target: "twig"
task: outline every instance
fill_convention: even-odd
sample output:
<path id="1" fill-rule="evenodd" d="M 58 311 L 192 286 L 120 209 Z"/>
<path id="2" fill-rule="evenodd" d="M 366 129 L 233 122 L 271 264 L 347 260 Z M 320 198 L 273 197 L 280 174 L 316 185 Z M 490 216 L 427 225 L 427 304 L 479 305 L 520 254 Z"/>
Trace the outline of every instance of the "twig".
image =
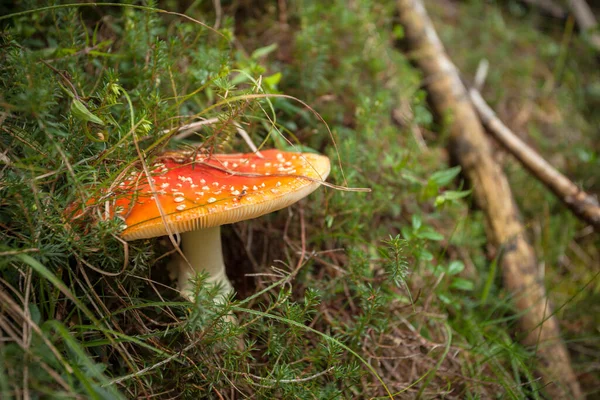
<path id="1" fill-rule="evenodd" d="M 296 383 L 309 381 L 315 379 L 332 371 L 335 367 L 331 367 L 321 372 L 302 378 L 288 379 L 276 379 L 261 377 L 253 374 L 247 373 L 242 373 L 243 376 L 251 377 L 258 380 L 271 382 L 272 383 Z"/>
<path id="2" fill-rule="evenodd" d="M 564 175 L 557 170 L 511 131 L 495 114 L 476 89 L 470 89 L 469 94 L 472 102 L 479 114 L 482 121 L 492 135 L 524 166 L 540 181 L 549 189 L 579 218 L 584 222 L 592 225 L 596 231 L 600 233 L 600 207 L 598 200 L 578 187 Z"/>
<path id="3" fill-rule="evenodd" d="M 140 376 L 170 362 L 175 359 L 182 356 L 183 354 L 197 346 L 197 344 L 201 341 L 203 337 L 200 337 L 192 342 L 182 350 L 173 354 L 161 361 L 157 363 L 135 372 L 112 380 L 102 385 L 102 387 L 109 386 L 120 383 L 126 380 Z"/>
<path id="4" fill-rule="evenodd" d="M 476 71 L 474 82 L 474 87 L 479 91 L 482 89 L 488 74 L 489 67 L 489 63 L 487 59 L 481 59 L 480 62 Z"/>
<path id="5" fill-rule="evenodd" d="M 178 131 L 181 131 L 181 133 L 175 136 L 174 139 L 181 140 L 186 138 L 198 130 L 202 126 L 214 124 L 219 122 L 219 118 L 211 118 L 208 119 L 181 126 L 175 129 Z M 168 133 L 172 130 L 168 129 L 162 131 L 163 134 Z"/>
<path id="6" fill-rule="evenodd" d="M 0 256 L 8 256 L 21 254 L 28 253 L 37 252 L 41 251 L 37 248 L 31 248 L 27 249 L 15 250 L 0 252 Z"/>
<path id="7" fill-rule="evenodd" d="M 234 126 L 235 126 L 238 133 L 243 139 L 252 151 L 253 152 L 260 158 L 264 158 L 256 146 L 252 141 L 250 137 L 247 132 L 243 129 L 239 123 L 235 122 L 234 121 Z"/>
<path id="8" fill-rule="evenodd" d="M 217 118 L 212 118 L 181 126 L 176 131 L 183 131 L 175 136 L 174 139 L 181 140 L 186 138 L 203 126 L 218 123 L 220 120 Z M 233 122 L 234 127 L 235 126 L 236 130 L 252 151 L 252 152 L 256 153 L 258 157 L 263 158 L 262 154 L 260 153 L 248 134 L 241 126 L 238 122 Z M 167 133 L 172 130 L 165 130 L 161 133 Z"/>
<path id="9" fill-rule="evenodd" d="M 520 336 L 524 344 L 535 349 L 540 362 L 538 371 L 547 385 L 546 389 L 552 398 L 581 398 L 581 389 L 571 366 L 569 354 L 560 337 L 559 327 L 548 301 L 543 281 L 539 276 L 536 257 L 533 248 L 526 239 L 523 225 L 506 176 L 494 159 L 491 147 L 477 113 L 470 102 L 466 88 L 461 81 L 459 71 L 447 55 L 421 0 L 398 0 L 399 19 L 404 28 L 407 43 L 415 57 L 415 61 L 424 73 L 428 91 L 433 105 L 440 115 L 452 115 L 448 122 L 450 149 L 466 176 L 472 184 L 475 201 L 484 212 L 488 223 L 488 240 L 502 251 L 501 263 L 504 285 L 511 294 L 520 316 L 519 320 Z"/>
<path id="10" fill-rule="evenodd" d="M 218 30 L 220 27 L 221 22 L 222 18 L 222 10 L 221 1 L 219 0 L 213 0 L 213 2 L 215 10 L 215 22 L 213 26 L 213 30 Z"/>
<path id="11" fill-rule="evenodd" d="M 588 36 L 589 41 L 596 50 L 600 52 L 600 33 L 594 32 L 598 27 L 598 23 L 591 9 L 585 0 L 569 0 L 568 3 L 570 10 L 574 17 L 582 33 Z"/>

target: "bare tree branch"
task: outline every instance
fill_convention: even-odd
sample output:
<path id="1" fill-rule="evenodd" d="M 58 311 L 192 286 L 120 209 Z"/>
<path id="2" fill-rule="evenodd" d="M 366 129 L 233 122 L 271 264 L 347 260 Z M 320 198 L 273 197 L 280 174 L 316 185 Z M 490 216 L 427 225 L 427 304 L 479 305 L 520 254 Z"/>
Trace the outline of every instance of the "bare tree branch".
<path id="1" fill-rule="evenodd" d="M 517 136 L 495 115 L 494 111 L 490 108 L 477 90 L 471 89 L 469 93 L 472 102 L 479 114 L 482 121 L 490 133 L 538 179 L 547 187 L 581 220 L 592 225 L 596 231 L 600 232 L 600 206 L 597 199 L 583 191 L 565 176 L 558 171 Z"/>
<path id="2" fill-rule="evenodd" d="M 538 371 L 546 385 L 545 389 L 553 399 L 581 397 L 581 390 L 571 366 L 569 355 L 560 337 L 559 327 L 547 297 L 542 277 L 538 270 L 536 256 L 525 236 L 525 229 L 522 223 L 506 176 L 494 159 L 491 147 L 479 118 L 470 101 L 467 91 L 460 79 L 458 71 L 447 55 L 421 0 L 398 0 L 399 18 L 404 28 L 406 38 L 416 62 L 424 73 L 432 104 L 448 125 L 450 132 L 450 150 L 471 182 L 475 200 L 481 209 L 485 212 L 489 228 L 488 233 L 490 242 L 502 250 L 500 262 L 502 269 L 504 285 L 511 294 L 520 315 L 519 324 L 523 343 L 535 349 L 539 360 Z"/>

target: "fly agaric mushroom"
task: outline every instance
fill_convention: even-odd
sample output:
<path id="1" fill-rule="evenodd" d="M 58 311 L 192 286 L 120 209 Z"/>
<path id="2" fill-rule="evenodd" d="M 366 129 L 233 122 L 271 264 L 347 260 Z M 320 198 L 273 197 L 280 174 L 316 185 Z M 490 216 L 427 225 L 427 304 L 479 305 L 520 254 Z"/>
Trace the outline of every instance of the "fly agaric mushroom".
<path id="1" fill-rule="evenodd" d="M 294 153 L 275 150 L 265 150 L 260 153 L 238 154 L 198 154 L 166 153 L 159 161 L 149 166 L 150 183 L 144 171 L 134 171 L 114 189 L 116 195 L 109 207 L 111 217 L 120 217 L 124 222 L 121 236 L 128 241 L 177 233 L 181 234 L 183 253 L 188 262 L 181 260 L 179 264 L 178 285 L 183 297 L 193 300 L 193 280 L 200 271 L 208 272 L 207 282 L 221 285 L 220 295 L 225 296 L 232 292 L 233 288 L 226 275 L 221 249 L 220 226 L 226 224 L 254 218 L 287 207 L 311 193 L 327 178 L 330 170 L 330 162 L 326 156 L 309 153 Z"/>

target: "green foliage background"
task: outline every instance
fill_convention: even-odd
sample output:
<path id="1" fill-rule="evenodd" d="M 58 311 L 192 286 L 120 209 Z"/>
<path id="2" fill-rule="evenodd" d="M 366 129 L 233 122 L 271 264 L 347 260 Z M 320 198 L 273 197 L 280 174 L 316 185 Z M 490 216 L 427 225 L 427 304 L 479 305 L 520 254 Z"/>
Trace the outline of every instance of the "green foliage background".
<path id="1" fill-rule="evenodd" d="M 380 396 L 470 398 L 541 398 L 541 388 L 534 375 L 533 350 L 519 346 L 511 300 L 501 287 L 495 249 L 486 249 L 485 227 L 457 168 L 450 167 L 445 150 L 445 135 L 429 111 L 420 77 L 398 46 L 403 30 L 394 23 L 394 1 L 302 1 L 296 2 L 221 2 L 217 11 L 210 2 L 166 2 L 115 6 L 58 7 L 0 19 L 0 398 L 251 398 L 371 398 Z M 324 188 L 291 209 L 223 229 L 227 266 L 239 294 L 225 305 L 212 304 L 212 289 L 200 285 L 196 304 L 185 302 L 177 294 L 167 272 L 169 243 L 162 239 L 124 242 L 118 238 L 120 222 L 101 220 L 102 207 L 87 206 L 142 157 L 149 162 L 167 148 L 191 149 L 198 145 L 221 152 L 246 151 L 246 145 L 238 138 L 233 121 L 240 123 L 262 146 L 317 151 L 330 155 L 334 166 L 330 180 L 337 185 L 371 188 L 370 194 Z M 482 56 L 493 64 L 484 93 L 506 118 L 514 117 L 522 103 L 531 110 L 520 127 L 542 152 L 591 191 L 598 190 L 598 89 L 600 81 L 586 43 L 517 2 L 466 2 L 431 9 L 452 56 L 470 77 Z M 590 395 L 598 392 L 599 240 L 513 161 L 504 161 L 542 265 L 580 379 Z M 209 117 L 220 120 L 185 138 L 177 138 L 176 127 Z M 42 7 L 31 0 L 12 12 Z M 220 318 L 233 310 L 236 325 Z M 72 221 L 74 211 L 84 211 L 84 217 Z"/>

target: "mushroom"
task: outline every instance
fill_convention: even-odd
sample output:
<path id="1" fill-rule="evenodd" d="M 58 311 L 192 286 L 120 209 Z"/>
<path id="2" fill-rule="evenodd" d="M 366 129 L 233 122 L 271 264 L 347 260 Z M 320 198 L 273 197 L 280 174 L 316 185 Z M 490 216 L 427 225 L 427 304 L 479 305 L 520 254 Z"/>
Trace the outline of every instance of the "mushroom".
<path id="1" fill-rule="evenodd" d="M 114 192 L 116 196 L 110 200 L 109 211 L 111 217 L 117 217 L 123 220 L 121 236 L 128 241 L 177 233 L 181 234 L 182 252 L 186 260 L 179 260 L 178 284 L 181 294 L 189 300 L 193 300 L 194 287 L 193 281 L 202 270 L 208 273 L 207 282 L 220 285 L 220 297 L 232 293 L 233 288 L 226 275 L 221 248 L 220 226 L 257 217 L 287 207 L 316 190 L 329 174 L 330 162 L 326 156 L 309 153 L 296 153 L 273 150 L 264 150 L 259 153 L 237 154 L 197 154 L 167 153 L 156 162 L 148 166 L 150 182 L 145 172 L 136 170 L 119 183 Z"/>

